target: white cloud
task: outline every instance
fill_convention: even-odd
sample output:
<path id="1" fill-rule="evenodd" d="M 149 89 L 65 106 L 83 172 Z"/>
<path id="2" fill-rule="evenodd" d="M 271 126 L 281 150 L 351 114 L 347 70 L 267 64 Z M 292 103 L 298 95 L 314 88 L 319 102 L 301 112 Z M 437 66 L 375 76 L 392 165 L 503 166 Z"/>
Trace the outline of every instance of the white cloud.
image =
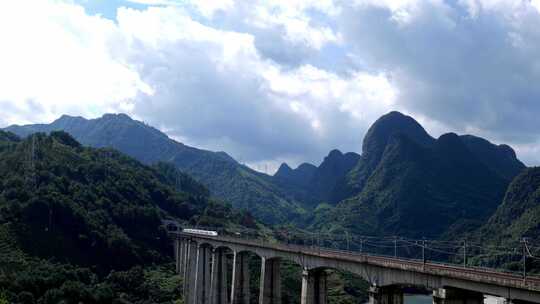
<path id="1" fill-rule="evenodd" d="M 294 69 L 285 68 L 260 56 L 252 35 L 217 29 L 202 24 L 192 19 L 182 8 L 163 7 L 144 10 L 122 9 L 118 12 L 118 26 L 138 48 L 129 61 L 138 62 L 138 70 L 143 80 L 156 89 L 153 97 L 143 96 L 136 98 L 134 113 L 151 115 L 150 122 L 158 122 L 176 136 L 188 139 L 189 143 L 214 149 L 225 149 L 237 156 L 253 163 L 282 154 L 309 153 L 312 160 L 328 150 L 327 141 L 336 141 L 335 130 L 352 126 L 359 117 L 373 119 L 389 110 L 394 98 L 391 84 L 384 76 L 365 73 L 356 73 L 351 76 L 342 76 L 308 65 L 302 65 Z M 350 149 L 360 145 L 356 138 L 344 146 Z M 366 128 L 363 121 L 361 127 Z"/>
<path id="2" fill-rule="evenodd" d="M 536 113 L 540 112 L 540 91 L 533 83 L 540 82 L 540 14 L 530 1 L 491 1 L 485 0 L 453 2 L 449 1 L 407 1 L 403 6 L 406 10 L 411 6 L 415 7 L 406 23 L 400 23 L 393 19 L 394 12 L 402 7 L 369 3 L 353 6 L 341 16 L 339 28 L 344 34 L 344 40 L 351 44 L 352 57 L 358 64 L 370 70 L 382 71 L 391 76 L 392 83 L 397 89 L 399 107 L 407 112 L 436 121 L 438 126 L 445 125 L 447 131 L 462 132 L 473 131 L 494 141 L 518 144 L 538 141 Z"/>
<path id="3" fill-rule="evenodd" d="M 327 26 L 312 26 L 312 18 L 305 12 L 311 9 L 326 13 L 332 15 L 336 15 L 339 11 L 332 1 L 262 1 L 253 6 L 253 14 L 248 15 L 247 22 L 256 27 L 265 28 L 282 27 L 285 33 L 285 38 L 292 42 L 303 44 L 318 50 L 327 43 L 335 43 L 340 41 L 339 35 Z"/>
<path id="4" fill-rule="evenodd" d="M 529 161 L 537 150 L 540 89 L 531 84 L 540 82 L 540 17 L 538 1 L 468 0 L 455 1 L 419 0 L 295 1 L 210 1 L 130 0 L 147 5 L 145 9 L 118 8 L 116 21 L 88 15 L 82 7 L 69 2 L 52 1 L 14 1 L 3 4 L 0 10 L 0 106 L 4 110 L 0 116 L 1 124 L 46 121 L 65 113 L 93 117 L 109 111 L 124 111 L 167 130 L 169 134 L 190 144 L 226 151 L 254 166 L 272 163 L 272 168 L 284 159 L 295 162 L 320 160 L 331 148 L 359 151 L 362 136 L 371 122 L 386 111 L 397 109 L 417 117 L 436 135 L 444 131 L 474 132 L 499 142 L 516 143 Z"/>
<path id="5" fill-rule="evenodd" d="M 112 22 L 101 18 L 88 16 L 81 7 L 60 3 L 13 1 L 4 4 L 0 12 L 0 36 L 2 40 L 0 51 L 0 100 L 8 101 L 22 113 L 37 115 L 30 109 L 38 107 L 43 111 L 38 118 L 49 120 L 65 112 L 83 114 L 92 116 L 116 109 L 126 103 L 139 92 L 151 93 L 151 88 L 141 80 L 130 64 L 113 55 L 115 48 L 123 48 L 122 36 Z M 7 122 L 17 122 L 12 118 Z"/>

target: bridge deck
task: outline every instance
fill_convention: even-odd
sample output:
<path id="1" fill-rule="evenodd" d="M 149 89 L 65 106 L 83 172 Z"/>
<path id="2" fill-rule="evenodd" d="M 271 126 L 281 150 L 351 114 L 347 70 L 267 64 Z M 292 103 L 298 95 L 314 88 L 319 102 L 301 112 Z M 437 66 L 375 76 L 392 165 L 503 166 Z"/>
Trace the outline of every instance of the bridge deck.
<path id="1" fill-rule="evenodd" d="M 217 242 L 226 247 L 229 244 L 244 246 L 255 248 L 261 248 L 286 253 L 359 263 L 388 268 L 438 276 L 474 282 L 479 282 L 504 287 L 540 292 L 540 278 L 529 276 L 525 278 L 519 275 L 490 269 L 469 267 L 448 264 L 444 264 L 429 262 L 423 263 L 422 261 L 397 258 L 385 256 L 372 255 L 364 253 L 332 249 L 314 246 L 306 246 L 278 243 L 264 242 L 259 240 L 247 239 L 225 236 L 211 236 L 192 234 L 181 232 L 176 232 L 177 237 L 182 237 Z"/>

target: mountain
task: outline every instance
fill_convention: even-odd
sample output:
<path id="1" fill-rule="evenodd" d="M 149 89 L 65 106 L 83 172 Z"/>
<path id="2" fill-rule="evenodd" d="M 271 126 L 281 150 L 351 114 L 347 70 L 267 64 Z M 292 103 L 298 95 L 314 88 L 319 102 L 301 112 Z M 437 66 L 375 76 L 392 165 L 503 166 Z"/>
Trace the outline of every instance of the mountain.
<path id="1" fill-rule="evenodd" d="M 290 168 L 286 163 L 282 163 L 281 165 L 274 175 L 274 178 L 279 181 L 281 181 L 300 187 L 307 187 L 311 178 L 312 178 L 316 171 L 317 167 L 311 164 L 307 163 L 303 163 L 295 169 Z"/>
<path id="2" fill-rule="evenodd" d="M 448 133 L 434 140 L 414 119 L 397 112 L 391 112 L 375 122 L 366 134 L 363 145 L 363 153 L 359 161 L 347 176 L 346 184 L 352 196 L 338 203 L 335 208 L 324 208 L 315 212 L 311 221 L 311 229 L 337 230 L 346 228 L 356 232 L 366 234 L 440 237 L 444 235 L 451 235 L 464 231 L 472 231 L 482 225 L 494 212 L 502 200 L 507 187 L 514 175 L 524 167 L 509 146 L 496 146 L 482 139 Z M 490 156 L 481 158 L 485 154 Z"/>
<path id="3" fill-rule="evenodd" d="M 150 167 L 107 147 L 99 149 L 84 147 L 67 133 L 55 131 L 47 135 L 39 133 L 22 140 L 10 133 L 0 131 L 0 252 L 0 300 L 6 300 L 10 303 L 116 303 L 135 302 L 170 303 L 179 297 L 178 289 L 166 287 L 179 284 L 179 279 L 168 266 L 171 262 L 171 244 L 161 223 L 162 219 L 168 218 L 195 225 L 232 228 L 243 227 L 258 227 L 249 214 L 235 211 L 229 206 L 212 200 L 207 196 L 208 192 L 204 187 L 166 163 Z"/>
<path id="4" fill-rule="evenodd" d="M 364 137 L 361 155 L 332 150 L 318 167 L 305 163 L 294 169 L 283 163 L 274 176 L 262 174 L 238 163 L 224 152 L 213 152 L 190 147 L 172 140 L 156 129 L 121 114 L 107 114 L 100 118 L 89 120 L 79 117 L 64 116 L 49 125 L 12 126 L 8 129 L 23 136 L 37 131 L 48 132 L 58 129 L 66 130 L 84 144 L 97 147 L 113 147 L 148 164 L 164 161 L 171 163 L 209 188 L 212 195 L 232 203 L 234 207 L 249 210 L 253 215 L 267 223 L 307 223 L 313 228 L 355 227 L 365 232 L 418 234 L 426 230 L 433 236 L 475 229 L 492 214 L 502 199 L 507 186 L 516 174 L 525 168 L 508 145 L 495 145 L 484 139 L 469 135 L 446 134 L 437 139 L 430 136 L 422 126 L 411 117 L 398 112 L 390 112 L 374 122 Z"/>
<path id="5" fill-rule="evenodd" d="M 360 192 L 369 177 L 379 163 L 382 157 L 388 143 L 396 134 L 403 134 L 421 146 L 431 146 L 435 141 L 416 120 L 397 111 L 393 111 L 384 115 L 372 124 L 364 138 L 362 148 L 362 156 L 360 160 L 351 171 L 347 179 L 347 185 L 344 187 L 349 194 Z"/>
<path id="6" fill-rule="evenodd" d="M 334 204 L 346 197 L 342 190 L 342 186 L 348 173 L 356 164 L 361 156 L 353 152 L 344 153 L 336 149 L 329 153 L 318 167 L 308 163 L 301 164 L 297 169 L 291 169 L 287 164 L 283 163 L 273 177 L 275 182 L 308 207 L 312 208 L 322 202 Z"/>
<path id="7" fill-rule="evenodd" d="M 326 158 L 323 161 L 311 179 L 311 189 L 321 201 L 323 201 L 335 204 L 345 197 L 341 191 L 340 186 L 347 174 L 359 161 L 360 157 L 357 153 L 349 152 L 344 154 L 338 150 L 332 150 Z"/>
<path id="8" fill-rule="evenodd" d="M 118 150 L 146 164 L 152 164 L 160 161 L 171 162 L 179 169 L 193 177 L 199 182 L 208 187 L 212 195 L 229 202 L 236 208 L 246 209 L 259 219 L 268 223 L 273 223 L 290 221 L 304 212 L 301 204 L 279 187 L 273 183 L 272 177 L 258 172 L 240 164 L 224 152 L 215 152 L 194 148 L 175 141 L 157 129 L 135 120 L 124 114 L 107 114 L 100 118 L 88 119 L 64 115 L 50 124 L 40 124 L 21 126 L 11 126 L 5 129 L 23 137 L 35 132 L 50 132 L 56 130 L 63 130 L 71 134 L 82 144 L 93 147 L 110 147 Z"/>

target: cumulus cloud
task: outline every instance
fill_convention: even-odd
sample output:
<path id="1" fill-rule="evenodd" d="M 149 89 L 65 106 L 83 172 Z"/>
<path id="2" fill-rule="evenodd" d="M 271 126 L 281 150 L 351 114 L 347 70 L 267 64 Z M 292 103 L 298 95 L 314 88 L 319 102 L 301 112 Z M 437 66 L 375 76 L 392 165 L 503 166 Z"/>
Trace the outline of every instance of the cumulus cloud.
<path id="1" fill-rule="evenodd" d="M 189 144 L 228 152 L 238 159 L 264 172 L 286 160 L 295 164 L 305 161 L 318 162 L 332 148 L 359 152 L 363 133 L 377 117 L 391 110 L 401 110 L 418 118 L 435 136 L 445 131 L 468 132 L 485 136 L 494 141 L 514 144 L 523 158 L 531 163 L 540 163 L 537 117 L 540 112 L 540 87 L 533 85 L 540 80 L 540 6 L 538 1 L 482 0 L 318 1 L 218 1 L 128 0 L 138 6 L 117 7 L 114 19 L 90 14 L 80 5 L 65 1 L 13 1 L 0 8 L 0 67 L 0 90 L 1 124 L 49 121 L 64 113 L 94 117 L 107 112 L 125 112 L 163 129 L 170 135 Z"/>
<path id="2" fill-rule="evenodd" d="M 12 111 L 4 112 L 4 121 L 11 123 L 24 121 L 49 120 L 64 112 L 94 116 L 105 111 L 121 110 L 126 101 L 134 97 L 136 92 L 140 91 L 150 93 L 150 89 L 128 63 L 118 56 L 123 52 L 123 37 L 112 21 L 86 15 L 82 7 L 56 2 L 14 1 L 2 4 L 0 11 L 0 36 L 2 40 L 0 51 L 0 103 L 9 103 Z M 20 116 L 13 113 L 27 113 Z"/>
<path id="3" fill-rule="evenodd" d="M 360 144 L 360 135 L 344 139 L 335 137 L 336 133 L 353 126 L 365 128 L 365 121 L 358 119 L 364 116 L 379 115 L 389 109 L 396 96 L 384 75 L 358 73 L 347 79 L 306 64 L 292 71 L 262 57 L 254 44 L 254 37 L 250 34 L 215 29 L 196 22 L 182 9 L 170 8 L 151 8 L 143 12 L 130 9 L 120 9 L 118 16 L 118 26 L 124 32 L 128 33 L 138 48 L 129 60 L 139 63 L 138 72 L 155 91 L 153 95 L 139 94 L 134 105 L 134 113 L 146 116 L 149 123 L 160 124 L 174 136 L 185 139 L 188 143 L 217 150 L 223 149 L 248 162 L 259 162 L 280 157 L 318 159 L 328 150 L 328 144 L 348 149 L 357 149 Z"/>
<path id="4" fill-rule="evenodd" d="M 2 50 L 2 59 L 12 65 L 0 75 L 12 90 L 1 89 L 0 96 L 9 106 L 9 112 L 2 117 L 3 124 L 43 121 L 49 121 L 64 113 L 93 117 L 109 111 L 122 111 L 162 128 L 172 136 L 191 144 L 217 150 L 224 150 L 247 163 L 263 163 L 271 160 L 318 161 L 331 148 L 338 147 L 345 150 L 357 150 L 360 145 L 361 132 L 344 138 L 335 135 L 348 130 L 364 130 L 370 120 L 390 109 L 395 100 L 395 94 L 384 73 L 357 72 L 344 76 L 304 63 L 292 68 L 264 55 L 256 43 L 257 37 L 254 33 L 214 27 L 204 23 L 192 14 L 193 7 L 154 2 L 145 9 L 118 8 L 115 22 L 96 16 L 88 16 L 81 6 L 59 2 L 44 3 L 42 9 L 47 15 L 26 15 L 27 19 L 17 21 L 4 19 L 5 25 L 23 27 L 31 18 L 35 20 L 27 32 L 22 28 L 8 40 L 15 43 L 22 34 L 28 45 L 12 44 L 9 50 Z M 301 41 L 301 36 L 312 31 L 305 18 L 296 29 L 288 23 L 304 18 L 303 11 L 313 7 L 334 14 L 328 5 L 296 3 L 285 7 L 277 2 L 263 6 L 268 10 L 280 7 L 276 16 L 255 16 L 248 23 L 260 28 L 286 27 L 281 38 L 292 43 L 305 44 L 308 49 L 320 49 L 326 40 L 314 34 Z M 6 15 L 19 16 L 25 14 L 22 6 L 10 7 Z M 36 75 L 31 77 L 9 78 L 16 72 Z M 219 6 L 219 11 L 225 12 L 230 6 Z M 15 54 L 21 47 L 29 53 Z M 207 13 L 208 8 L 195 7 Z M 33 65 L 24 65 L 30 59 Z M 208 19 L 212 14 L 202 14 Z"/>

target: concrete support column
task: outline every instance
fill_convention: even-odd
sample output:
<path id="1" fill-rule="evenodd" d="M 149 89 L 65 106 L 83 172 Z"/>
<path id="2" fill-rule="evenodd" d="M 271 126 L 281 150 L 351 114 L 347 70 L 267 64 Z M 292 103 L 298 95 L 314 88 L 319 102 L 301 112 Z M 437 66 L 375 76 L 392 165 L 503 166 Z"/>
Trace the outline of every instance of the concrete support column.
<path id="1" fill-rule="evenodd" d="M 189 244 L 187 240 L 188 239 L 183 239 L 181 243 L 181 248 L 180 255 L 181 257 L 180 272 L 179 272 L 182 276 L 185 272 L 187 267 L 188 261 L 188 252 Z"/>
<path id="2" fill-rule="evenodd" d="M 464 290 L 453 288 L 441 288 L 433 291 L 433 303 L 436 304 L 484 304 L 484 297 L 482 293 L 472 291 Z"/>
<path id="3" fill-rule="evenodd" d="M 176 273 L 179 274 L 183 274 L 183 268 L 185 261 L 185 256 L 184 251 L 186 247 L 186 243 L 184 239 L 179 238 L 175 240 L 174 250 L 175 255 L 174 253 L 176 268 Z"/>
<path id="4" fill-rule="evenodd" d="M 305 268 L 302 273 L 301 304 L 327 304 L 327 279 L 326 272 L 322 270 L 309 271 Z"/>
<path id="5" fill-rule="evenodd" d="M 233 259 L 232 287 L 231 290 L 231 304 L 249 304 L 250 300 L 250 278 L 249 271 L 248 254 L 244 252 L 240 253 L 234 252 Z"/>
<path id="6" fill-rule="evenodd" d="M 184 294 L 184 303 L 192 303 L 195 298 L 195 294 L 194 291 L 196 279 L 197 267 L 197 243 L 189 239 L 187 242 L 185 265 L 184 270 L 184 286 L 183 290 Z"/>
<path id="7" fill-rule="evenodd" d="M 225 252 L 222 250 L 214 250 L 212 253 L 211 283 L 210 289 L 211 291 L 210 295 L 211 297 L 211 304 L 228 304 L 228 296 L 227 287 L 228 289 L 227 258 Z"/>
<path id="8" fill-rule="evenodd" d="M 210 304 L 211 277 L 211 249 L 207 246 L 199 246 L 197 250 L 197 258 L 195 280 L 194 292 L 195 296 L 192 304 Z"/>
<path id="9" fill-rule="evenodd" d="M 403 292 L 399 286 L 387 286 L 383 287 L 371 286 L 369 290 L 369 304 L 403 304 L 404 302 Z"/>
<path id="10" fill-rule="evenodd" d="M 180 270 L 179 271 L 180 265 L 180 254 L 181 240 L 179 239 L 175 239 L 174 242 L 173 246 L 175 265 L 175 272 L 178 274 Z"/>
<path id="11" fill-rule="evenodd" d="M 261 259 L 261 276 L 260 285 L 259 304 L 281 304 L 281 286 L 280 263 L 280 259 L 267 259 L 263 257 Z"/>

